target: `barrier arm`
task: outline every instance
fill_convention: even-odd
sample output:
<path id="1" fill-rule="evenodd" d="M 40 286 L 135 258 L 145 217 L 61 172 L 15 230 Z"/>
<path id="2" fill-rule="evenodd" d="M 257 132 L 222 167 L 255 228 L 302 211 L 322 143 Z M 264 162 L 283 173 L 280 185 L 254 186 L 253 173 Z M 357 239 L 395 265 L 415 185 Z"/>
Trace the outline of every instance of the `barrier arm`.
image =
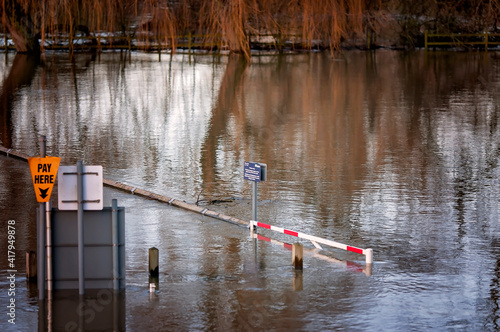
<path id="1" fill-rule="evenodd" d="M 249 226 L 252 232 L 255 227 L 259 227 L 282 233 L 296 237 L 305 239 L 311 241 L 316 248 L 322 249 L 319 243 L 340 249 L 360 254 L 365 255 L 365 260 L 366 264 L 373 264 L 373 250 L 370 248 L 365 249 L 352 246 L 333 241 L 310 235 L 299 232 L 293 231 L 263 223 L 251 220 Z"/>

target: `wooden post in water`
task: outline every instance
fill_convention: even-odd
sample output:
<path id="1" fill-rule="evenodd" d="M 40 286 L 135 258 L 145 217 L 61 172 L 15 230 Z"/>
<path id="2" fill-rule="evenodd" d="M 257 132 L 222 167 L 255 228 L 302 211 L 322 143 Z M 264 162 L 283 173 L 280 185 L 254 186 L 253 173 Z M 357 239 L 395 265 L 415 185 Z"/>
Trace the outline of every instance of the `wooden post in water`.
<path id="1" fill-rule="evenodd" d="M 157 248 L 153 247 L 149 249 L 149 276 L 153 278 L 158 278 L 159 274 L 159 251 Z"/>
<path id="2" fill-rule="evenodd" d="M 298 270 L 302 270 L 303 268 L 303 245 L 299 243 L 294 243 L 292 247 L 292 263 L 295 269 Z"/>
<path id="3" fill-rule="evenodd" d="M 32 250 L 28 251 L 26 251 L 26 280 L 31 283 L 31 282 L 35 282 L 37 279 L 37 261 L 36 252 Z"/>
<path id="4" fill-rule="evenodd" d="M 293 280 L 292 283 L 292 287 L 294 291 L 302 291 L 303 289 L 303 271 L 301 270 L 296 270 L 294 274 Z"/>

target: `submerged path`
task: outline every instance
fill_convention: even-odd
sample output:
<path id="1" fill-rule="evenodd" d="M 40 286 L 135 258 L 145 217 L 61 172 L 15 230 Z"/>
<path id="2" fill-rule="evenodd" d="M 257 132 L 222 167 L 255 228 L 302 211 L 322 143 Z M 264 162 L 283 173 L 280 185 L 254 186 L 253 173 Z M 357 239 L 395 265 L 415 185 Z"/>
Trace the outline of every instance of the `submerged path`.
<path id="1" fill-rule="evenodd" d="M 104 178 L 103 183 L 104 185 L 136 195 L 155 200 L 177 207 L 220 220 L 242 226 L 248 227 L 249 222 L 244 220 L 229 216 L 192 204 L 188 203 L 184 201 L 162 195 L 143 189 L 135 187 L 116 181 Z M 27 162 L 29 157 L 27 154 L 0 146 L 0 153 L 6 156 L 22 160 Z"/>

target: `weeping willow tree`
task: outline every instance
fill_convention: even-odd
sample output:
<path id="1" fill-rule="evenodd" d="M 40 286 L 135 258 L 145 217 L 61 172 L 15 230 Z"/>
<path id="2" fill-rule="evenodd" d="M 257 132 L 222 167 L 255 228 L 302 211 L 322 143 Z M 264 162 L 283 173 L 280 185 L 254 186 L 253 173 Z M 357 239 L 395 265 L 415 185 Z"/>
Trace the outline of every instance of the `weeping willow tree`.
<path id="1" fill-rule="evenodd" d="M 39 1 L 31 0 L 3 0 L 1 11 L 2 24 L 10 34 L 18 52 L 38 52 L 40 48 L 39 42 L 41 38 L 42 45 L 47 34 L 56 33 L 65 33 L 72 37 L 78 30 L 89 35 L 93 32 L 122 33 L 131 29 L 148 31 L 162 37 L 174 36 L 175 32 L 174 21 L 171 11 L 167 6 L 162 6 L 159 1 L 117 0 L 43 0 Z"/>
<path id="2" fill-rule="evenodd" d="M 2 0 L 0 9 L 2 24 L 10 33 L 18 52 L 36 52 L 40 50 L 39 40 L 43 43 L 46 35 L 59 30 L 71 36 L 78 30 L 90 35 L 98 32 L 133 35 L 137 39 L 149 40 L 153 38 L 157 42 L 175 49 L 177 36 L 189 33 L 203 35 L 206 43 L 250 56 L 250 36 L 265 33 L 271 34 L 278 39 L 295 37 L 303 48 L 321 47 L 333 50 L 339 49 L 343 41 L 364 36 L 367 29 L 376 32 L 384 28 L 384 21 L 392 20 L 400 24 L 402 34 L 406 34 L 410 37 L 424 28 L 466 30 L 496 29 L 500 15 L 499 0 L 469 0 L 447 1 L 422 0 L 256 0 L 64 0 Z"/>
<path id="3" fill-rule="evenodd" d="M 500 25 L 500 0 L 463 0 L 447 1 L 425 0 L 418 1 L 413 0 L 411 1 L 403 1 L 387 4 L 396 15 L 393 16 L 399 24 L 400 28 L 399 34 L 403 45 L 410 46 L 415 46 L 418 36 L 422 34 L 422 30 L 429 30 L 440 33 L 482 33 L 486 31 L 497 33 Z"/>
<path id="4" fill-rule="evenodd" d="M 337 48 L 342 38 L 352 31 L 362 31 L 365 2 L 361 0 L 313 0 L 293 1 L 269 0 L 180 0 L 176 1 L 148 0 L 46 0 L 39 1 L 27 0 L 3 0 L 1 9 L 2 24 L 10 33 L 18 52 L 30 52 L 39 50 L 38 40 L 42 39 L 42 46 L 46 34 L 61 30 L 71 35 L 80 30 L 90 33 L 100 31 L 116 33 L 133 31 L 137 36 L 154 35 L 158 41 L 163 41 L 175 48 L 176 34 L 193 33 L 204 35 L 207 43 L 216 44 L 249 57 L 250 53 L 249 35 L 264 32 L 280 35 L 301 34 L 305 47 L 312 47 L 312 40 L 319 39 L 331 48 Z"/>

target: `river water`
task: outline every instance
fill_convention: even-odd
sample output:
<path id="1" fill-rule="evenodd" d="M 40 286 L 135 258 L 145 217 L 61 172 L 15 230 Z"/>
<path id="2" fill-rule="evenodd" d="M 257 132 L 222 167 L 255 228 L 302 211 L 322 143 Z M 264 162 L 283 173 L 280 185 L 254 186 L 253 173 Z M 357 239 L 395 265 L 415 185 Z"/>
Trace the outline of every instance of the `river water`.
<path id="1" fill-rule="evenodd" d="M 105 177 L 247 220 L 251 219 L 251 183 L 243 179 L 243 161 L 264 162 L 268 168 L 268 180 L 259 184 L 258 218 L 262 222 L 375 251 L 372 271 L 365 266 L 364 256 L 335 249 L 313 251 L 314 246 L 305 240 L 304 272 L 296 272 L 291 265 L 291 252 L 280 244 L 251 238 L 247 229 L 105 187 L 105 206 L 115 197 L 126 210 L 126 253 L 127 289 L 118 299 L 99 298 L 85 314 L 78 314 L 78 302 L 70 296 L 57 296 L 50 306 L 38 302 L 36 290 L 27 286 L 24 276 L 24 251 L 36 248 L 36 204 L 27 163 L 0 155 L 0 222 L 3 230 L 12 219 L 16 227 L 16 325 L 9 323 L 5 310 L 12 296 L 8 295 L 7 232 L 0 236 L 1 331 L 74 330 L 76 325 L 91 330 L 163 331 L 192 330 L 299 330 L 406 331 L 449 330 L 492 331 L 500 329 L 500 167 L 500 57 L 497 53 L 403 52 L 380 50 L 373 52 L 349 51 L 332 60 L 328 54 L 256 55 L 248 65 L 236 56 L 178 55 L 131 53 L 76 54 L 71 60 L 66 53 L 47 53 L 40 61 L 5 53 L 0 64 L 1 79 L 0 144 L 31 155 L 39 154 L 38 135 L 47 135 L 47 154 L 62 157 L 61 165 L 74 165 L 78 159 L 89 165 L 103 165 Z M 148 292 L 147 249 L 154 246 L 160 250 L 160 278 L 156 293 Z M 289 244 L 298 241 L 286 235 L 259 229 L 261 235 Z M 109 320 L 109 307 L 120 314 Z"/>

